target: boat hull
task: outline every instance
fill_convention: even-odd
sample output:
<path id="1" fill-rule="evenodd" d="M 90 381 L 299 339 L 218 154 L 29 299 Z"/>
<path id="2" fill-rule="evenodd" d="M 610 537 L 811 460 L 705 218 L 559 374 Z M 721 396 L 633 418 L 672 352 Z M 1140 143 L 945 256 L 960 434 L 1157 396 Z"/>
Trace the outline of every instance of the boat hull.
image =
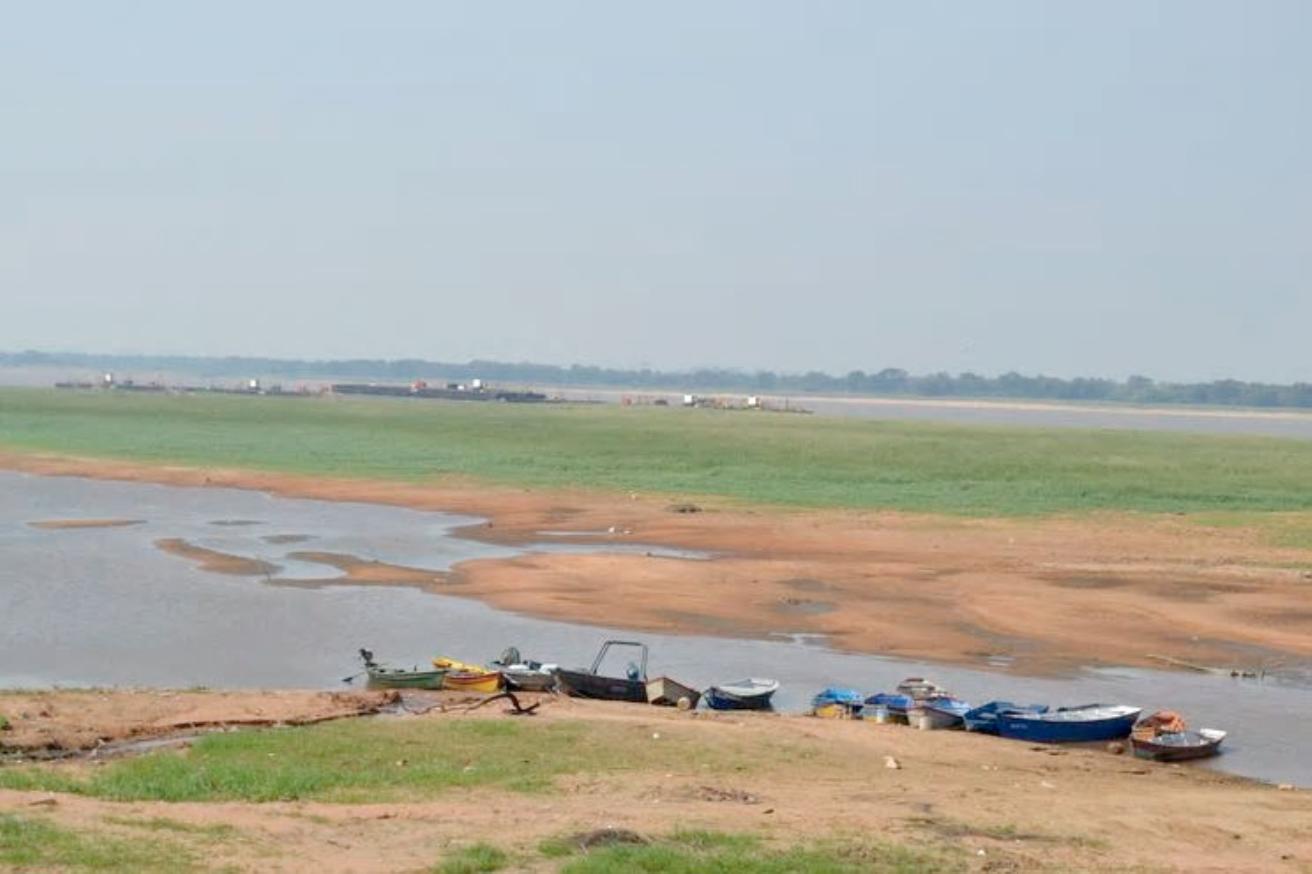
<path id="1" fill-rule="evenodd" d="M 368 674 L 368 683 L 371 687 L 380 688 L 437 690 L 443 689 L 446 671 L 400 671 L 369 669 Z"/>
<path id="2" fill-rule="evenodd" d="M 663 706 L 676 706 L 691 709 L 696 707 L 701 697 L 700 691 L 667 677 L 659 677 L 647 681 L 645 689 L 648 702 L 654 705 Z"/>
<path id="3" fill-rule="evenodd" d="M 647 703 L 646 683 L 642 680 L 633 680 L 595 675 L 587 671 L 581 670 L 557 669 L 556 674 L 558 689 L 569 696 L 593 699 Z"/>
<path id="4" fill-rule="evenodd" d="M 459 691 L 488 693 L 497 692 L 501 684 L 501 675 L 496 672 L 477 673 L 473 672 L 448 672 L 444 680 L 443 689 L 450 691 Z"/>
<path id="5" fill-rule="evenodd" d="M 1019 705 L 1004 701 L 994 701 L 968 711 L 963 716 L 963 720 L 966 730 L 974 732 L 998 735 L 997 720 L 999 713 L 1011 711 L 1027 715 L 1037 715 L 1045 713 L 1049 710 L 1046 705 Z"/>
<path id="6" fill-rule="evenodd" d="M 1131 736 L 1131 744 L 1136 757 L 1159 762 L 1180 762 L 1213 757 L 1219 754 L 1221 744 L 1225 737 L 1225 732 L 1205 730 L 1200 732 L 1186 731 L 1167 738 L 1160 737 L 1150 740 Z"/>
<path id="7" fill-rule="evenodd" d="M 1124 739 L 1129 735 L 1141 711 L 1137 709 L 1125 709 L 1102 718 L 1092 715 L 1088 718 L 1081 718 L 1073 711 L 1058 710 L 1052 713 L 1028 715 L 1009 712 L 999 714 L 996 722 L 998 734 L 1006 738 L 1038 743 L 1082 743 Z"/>
<path id="8" fill-rule="evenodd" d="M 502 671 L 503 680 L 506 688 L 518 691 L 543 692 L 551 691 L 556 688 L 557 682 L 555 674 L 536 671 L 515 671 Z"/>
<path id="9" fill-rule="evenodd" d="M 770 709 L 773 695 L 776 690 L 772 689 L 748 695 L 734 693 L 715 687 L 707 689 L 704 696 L 708 707 L 718 710 L 763 710 Z"/>
<path id="10" fill-rule="evenodd" d="M 919 728 L 937 730 L 960 728 L 964 728 L 963 713 L 958 709 L 954 710 L 941 708 L 930 705 L 923 704 L 913 708 L 907 712 L 907 719 L 910 724 Z"/>

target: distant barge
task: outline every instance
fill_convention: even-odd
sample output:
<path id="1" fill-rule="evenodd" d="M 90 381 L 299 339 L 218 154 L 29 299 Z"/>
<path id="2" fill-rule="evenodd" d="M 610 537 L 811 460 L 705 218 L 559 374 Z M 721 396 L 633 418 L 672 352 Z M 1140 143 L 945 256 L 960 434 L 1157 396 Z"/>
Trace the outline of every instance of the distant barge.
<path id="1" fill-rule="evenodd" d="M 334 394 L 425 398 L 432 399 L 478 401 L 497 401 L 513 403 L 540 403 L 548 400 L 545 394 L 529 391 L 491 390 L 478 386 L 465 388 L 455 384 L 449 384 L 445 387 L 431 387 L 421 382 L 410 385 L 364 384 L 353 383 L 333 384 L 331 388 Z"/>

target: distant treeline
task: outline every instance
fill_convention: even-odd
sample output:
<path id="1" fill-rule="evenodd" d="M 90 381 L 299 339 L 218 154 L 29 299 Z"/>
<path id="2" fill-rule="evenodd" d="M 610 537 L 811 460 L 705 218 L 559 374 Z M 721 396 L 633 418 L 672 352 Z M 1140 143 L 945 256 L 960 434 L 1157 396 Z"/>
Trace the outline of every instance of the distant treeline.
<path id="1" fill-rule="evenodd" d="M 1312 408 L 1312 383 L 1285 385 L 1225 380 L 1202 383 L 1166 383 L 1135 375 L 1123 381 L 1097 378 L 1068 379 L 1011 372 L 993 378 L 972 373 L 914 375 L 893 367 L 870 373 L 856 370 L 840 377 L 815 371 L 799 374 L 723 369 L 702 369 L 680 372 L 479 361 L 450 363 L 413 359 L 288 360 L 267 358 L 107 355 L 27 351 L 18 353 L 0 353 L 0 366 L 59 366 L 106 370 L 141 379 L 154 372 L 188 373 L 204 378 L 241 378 L 263 376 L 285 379 L 322 379 L 407 381 L 418 378 L 466 381 L 477 378 L 492 382 L 546 386 L 611 387 L 697 391 L 735 391 L 782 394 L 799 393 L 950 398 L 1000 398 L 1133 403 Z"/>

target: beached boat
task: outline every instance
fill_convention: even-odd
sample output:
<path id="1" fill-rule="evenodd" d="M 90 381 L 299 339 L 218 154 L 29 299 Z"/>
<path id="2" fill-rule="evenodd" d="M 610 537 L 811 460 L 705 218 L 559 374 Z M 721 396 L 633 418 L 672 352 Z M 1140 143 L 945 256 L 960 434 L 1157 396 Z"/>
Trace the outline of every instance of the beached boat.
<path id="1" fill-rule="evenodd" d="M 904 680 L 898 685 L 894 693 L 878 693 L 865 699 L 865 712 L 880 721 L 904 723 L 908 721 L 908 714 L 920 701 L 935 696 L 948 696 L 947 691 L 931 681 L 918 677 L 912 677 Z"/>
<path id="2" fill-rule="evenodd" d="M 498 691 L 501 685 L 502 678 L 500 673 L 495 671 L 448 671 L 444 679 L 443 688 L 449 691 L 460 691 L 490 693 Z"/>
<path id="3" fill-rule="evenodd" d="M 1159 711 L 1135 724 L 1131 734 L 1131 744 L 1135 755 L 1140 758 L 1163 762 L 1176 762 L 1210 757 L 1219 754 L 1221 744 L 1227 736 L 1226 732 L 1214 729 L 1203 728 L 1196 731 L 1190 730 L 1180 716 L 1170 711 Z"/>
<path id="4" fill-rule="evenodd" d="M 1021 705 L 1006 701 L 996 700 L 970 710 L 963 714 L 963 720 L 966 730 L 976 732 L 997 735 L 997 718 L 999 713 L 1010 711 L 1025 714 L 1039 714 L 1046 713 L 1049 708 L 1045 705 Z"/>
<path id="5" fill-rule="evenodd" d="M 360 649 L 360 655 L 364 663 L 369 685 L 382 688 L 399 688 L 437 690 L 443 687 L 446 671 L 438 669 L 430 670 L 417 668 L 405 669 L 382 666 L 374 662 L 373 653 L 365 649 Z"/>
<path id="6" fill-rule="evenodd" d="M 749 678 L 729 683 L 716 685 L 707 689 L 704 694 L 707 705 L 713 709 L 722 710 L 751 710 L 770 709 L 772 696 L 778 691 L 780 684 L 777 680 L 762 678 Z"/>
<path id="7" fill-rule="evenodd" d="M 878 693 L 865 699 L 864 713 L 869 717 L 879 722 L 907 723 L 908 719 L 908 711 L 915 706 L 915 701 L 911 696 L 894 693 Z"/>
<path id="8" fill-rule="evenodd" d="M 950 694 L 947 690 L 924 678 L 918 677 L 911 677 L 903 680 L 896 688 L 896 693 L 908 696 L 917 701 L 934 696 L 944 696 Z"/>
<path id="9" fill-rule="evenodd" d="M 1142 711 L 1138 708 L 1121 705 L 1090 704 L 1076 707 L 1061 708 L 1043 713 L 1024 713 L 1005 711 L 997 714 L 996 723 L 998 734 L 1006 738 L 1042 743 L 1061 743 L 1092 742 L 1126 738 Z"/>
<path id="10" fill-rule="evenodd" d="M 520 691 L 543 692 L 552 691 L 556 688 L 557 680 L 554 669 L 535 668 L 525 665 L 511 665 L 500 670 L 505 686 L 509 689 Z"/>
<path id="11" fill-rule="evenodd" d="M 908 722 L 919 729 L 937 729 L 964 728 L 964 715 L 973 708 L 969 703 L 946 695 L 935 695 L 917 702 L 908 712 Z"/>
<path id="12" fill-rule="evenodd" d="M 812 715 L 824 718 L 859 718 L 864 704 L 863 696 L 855 689 L 836 687 L 827 687 L 812 698 Z"/>
<path id="13" fill-rule="evenodd" d="M 435 667 L 447 671 L 442 687 L 446 690 L 487 693 L 499 691 L 502 681 L 500 672 L 491 670 L 484 666 L 460 661 L 446 657 L 438 656 L 432 660 Z"/>
<path id="14" fill-rule="evenodd" d="M 538 692 L 553 691 L 556 687 L 556 679 L 555 672 L 558 666 L 524 659 L 516 647 L 508 647 L 497 659 L 492 661 L 490 666 L 501 673 L 505 687 L 512 690 Z"/>
<path id="15" fill-rule="evenodd" d="M 646 678 L 648 651 L 646 644 L 629 641 L 608 640 L 602 646 L 590 669 L 557 669 L 556 676 L 559 690 L 571 696 L 606 700 L 627 701 L 641 703 L 647 703 Z M 608 677 L 597 674 L 611 646 L 636 648 L 640 650 L 642 662 L 629 664 L 625 677 Z"/>
<path id="16" fill-rule="evenodd" d="M 662 676 L 646 681 L 646 693 L 648 702 L 654 705 L 667 706 L 676 706 L 682 709 L 692 709 L 696 707 L 701 697 L 700 691 L 666 676 Z"/>

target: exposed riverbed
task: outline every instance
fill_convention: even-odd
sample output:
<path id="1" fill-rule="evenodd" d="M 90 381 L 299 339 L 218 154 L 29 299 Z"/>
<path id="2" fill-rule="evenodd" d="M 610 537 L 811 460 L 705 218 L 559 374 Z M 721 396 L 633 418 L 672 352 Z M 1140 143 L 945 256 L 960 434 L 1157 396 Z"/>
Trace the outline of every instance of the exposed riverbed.
<path id="1" fill-rule="evenodd" d="M 396 663 L 420 663 L 436 652 L 483 660 L 512 644 L 534 657 L 575 665 L 589 663 L 602 639 L 639 637 L 651 645 L 651 669 L 699 686 L 749 675 L 777 676 L 784 684 L 777 703 L 784 709 L 801 709 L 815 690 L 833 683 L 873 691 L 889 688 L 907 674 L 929 674 L 965 697 L 980 702 L 995 697 L 1074 704 L 1097 700 L 1180 710 L 1195 724 L 1231 730 L 1228 752 L 1215 766 L 1270 780 L 1312 785 L 1312 759 L 1301 740 L 1312 709 L 1312 692 L 1295 677 L 1255 681 L 1186 673 L 1105 669 L 1054 680 L 834 652 L 815 639 L 791 639 L 785 625 L 773 641 L 650 634 L 549 621 L 498 611 L 472 599 L 441 595 L 443 573 L 464 560 L 513 557 L 525 551 L 639 551 L 670 561 L 693 561 L 705 556 L 632 544 L 553 542 L 518 548 L 479 542 L 456 534 L 479 519 L 366 504 L 276 498 L 259 492 L 214 488 L 189 488 L 0 473 L 0 686 L 90 685 L 338 688 L 341 677 L 355 673 L 354 653 L 361 645 Z M 436 589 L 347 584 L 339 567 L 304 558 L 325 553 L 432 572 Z M 262 565 L 261 573 L 219 573 L 156 545 L 169 539 Z"/>

